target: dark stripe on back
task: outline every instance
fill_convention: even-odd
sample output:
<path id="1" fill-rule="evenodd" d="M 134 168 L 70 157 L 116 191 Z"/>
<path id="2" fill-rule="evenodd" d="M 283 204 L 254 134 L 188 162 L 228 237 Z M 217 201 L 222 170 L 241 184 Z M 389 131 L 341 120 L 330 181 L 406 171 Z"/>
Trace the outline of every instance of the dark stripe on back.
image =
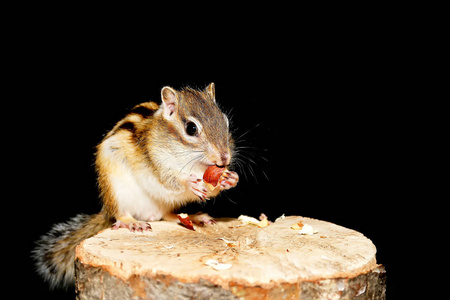
<path id="1" fill-rule="evenodd" d="M 144 106 L 137 106 L 131 110 L 131 113 L 137 114 L 142 116 L 143 118 L 147 118 L 152 116 L 154 114 L 155 110 L 150 109 Z"/>
<path id="2" fill-rule="evenodd" d="M 133 133 L 134 133 L 135 129 L 135 126 L 133 122 L 127 121 L 123 123 L 117 128 L 117 130 L 121 130 L 122 129 L 127 130 Z"/>

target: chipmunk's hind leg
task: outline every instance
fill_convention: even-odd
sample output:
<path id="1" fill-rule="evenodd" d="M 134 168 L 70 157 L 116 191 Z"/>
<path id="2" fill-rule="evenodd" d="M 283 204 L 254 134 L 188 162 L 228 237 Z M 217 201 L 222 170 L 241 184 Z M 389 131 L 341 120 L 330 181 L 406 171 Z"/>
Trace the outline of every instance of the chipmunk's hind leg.
<path id="1" fill-rule="evenodd" d="M 138 221 L 131 217 L 121 217 L 117 219 L 117 221 L 112 225 L 111 229 L 116 230 L 120 228 L 127 228 L 132 232 L 138 231 L 139 232 L 148 231 L 152 231 L 152 227 L 151 227 L 150 223 L 143 221 Z"/>

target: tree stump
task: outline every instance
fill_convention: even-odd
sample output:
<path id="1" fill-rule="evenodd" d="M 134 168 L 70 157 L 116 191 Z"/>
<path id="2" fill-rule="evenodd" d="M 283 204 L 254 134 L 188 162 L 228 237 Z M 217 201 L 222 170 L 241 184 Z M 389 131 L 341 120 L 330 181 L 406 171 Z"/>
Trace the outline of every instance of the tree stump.
<path id="1" fill-rule="evenodd" d="M 236 219 L 218 219 L 217 224 L 203 227 L 195 227 L 195 231 L 189 230 L 177 223 L 161 221 L 151 223 L 153 232 L 133 233 L 126 229 L 113 230 L 107 229 L 79 244 L 76 250 L 76 285 L 77 299 L 385 299 L 386 277 L 384 267 L 376 263 L 376 249 L 372 242 L 360 233 L 328 222 L 292 215 L 263 228 L 252 225 L 244 225 Z M 300 221 L 311 226 L 318 232 L 311 235 L 302 235 L 290 227 Z"/>

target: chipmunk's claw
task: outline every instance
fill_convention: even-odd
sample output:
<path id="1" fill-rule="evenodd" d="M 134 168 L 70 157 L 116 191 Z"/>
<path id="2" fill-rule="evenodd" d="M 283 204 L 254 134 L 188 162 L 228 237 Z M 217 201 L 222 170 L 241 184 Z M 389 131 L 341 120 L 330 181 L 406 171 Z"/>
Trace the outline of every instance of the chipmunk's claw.
<path id="1" fill-rule="evenodd" d="M 223 190 L 229 189 L 236 186 L 239 180 L 239 176 L 236 172 L 227 170 L 227 171 L 224 172 L 219 180 L 220 188 Z"/>
<path id="2" fill-rule="evenodd" d="M 194 215 L 189 215 L 191 221 L 195 224 L 199 226 L 210 225 L 215 225 L 216 223 L 216 221 L 210 216 L 206 213 L 198 212 L 200 213 L 192 214 Z"/>
<path id="3" fill-rule="evenodd" d="M 199 197 L 201 201 L 209 200 L 209 198 L 207 196 L 207 189 L 203 186 L 202 181 L 202 179 L 198 179 L 195 175 L 191 174 L 188 180 L 188 187 L 195 195 Z"/>
<path id="4" fill-rule="evenodd" d="M 139 231 L 137 232 L 152 231 L 152 227 L 151 227 L 150 223 L 142 221 L 137 221 L 127 222 L 129 223 L 119 220 L 117 220 L 113 225 L 111 228 L 112 230 L 116 230 L 120 228 L 127 228 L 132 232 Z"/>

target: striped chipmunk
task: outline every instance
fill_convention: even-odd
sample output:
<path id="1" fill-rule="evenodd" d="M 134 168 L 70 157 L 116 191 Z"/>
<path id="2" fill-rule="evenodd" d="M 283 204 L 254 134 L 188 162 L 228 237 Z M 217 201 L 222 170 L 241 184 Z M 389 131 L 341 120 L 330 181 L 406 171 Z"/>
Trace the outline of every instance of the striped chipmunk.
<path id="1" fill-rule="evenodd" d="M 173 211 L 190 202 L 204 201 L 219 194 L 223 190 L 232 188 L 238 183 L 239 177 L 237 173 L 227 170 L 222 176 L 218 186 L 212 190 L 207 189 L 202 177 L 208 166 L 215 165 L 219 167 L 228 166 L 232 162 L 234 151 L 234 144 L 229 128 L 228 117 L 219 109 L 215 99 L 215 88 L 213 82 L 203 90 L 187 88 L 178 91 L 170 87 L 164 87 L 161 91 L 161 105 L 151 101 L 136 106 L 107 133 L 97 148 L 95 164 L 98 177 L 98 184 L 102 205 L 101 211 L 95 215 L 80 214 L 66 222 L 54 225 L 51 230 L 37 241 L 37 247 L 32 251 L 38 272 L 53 287 L 67 287 L 74 284 L 74 270 L 75 248 L 80 242 L 109 227 L 113 229 L 126 228 L 133 232 L 151 230 L 150 221 L 167 220 L 178 220 Z M 191 215 L 191 220 L 195 223 L 213 224 L 214 220 L 206 214 Z"/>

